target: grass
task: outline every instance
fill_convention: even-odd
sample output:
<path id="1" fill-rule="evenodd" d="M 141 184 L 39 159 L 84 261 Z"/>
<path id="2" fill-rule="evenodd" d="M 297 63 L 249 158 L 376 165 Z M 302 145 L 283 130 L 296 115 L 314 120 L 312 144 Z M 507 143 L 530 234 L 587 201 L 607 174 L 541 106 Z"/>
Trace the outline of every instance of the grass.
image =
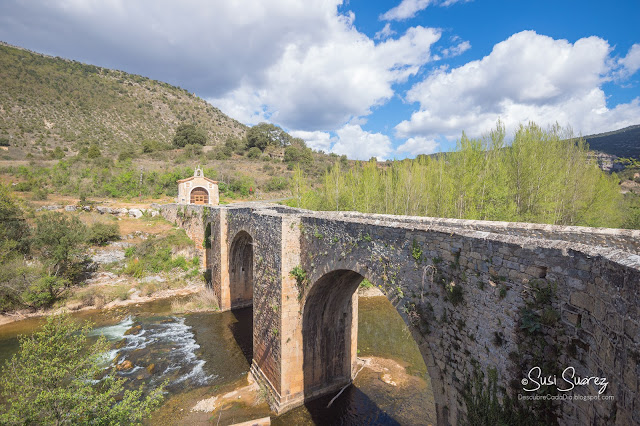
<path id="1" fill-rule="evenodd" d="M 219 310 L 218 301 L 212 288 L 206 287 L 198 293 L 193 295 L 188 300 L 174 300 L 171 305 L 173 312 L 178 313 L 192 312 L 209 311 L 215 311 Z"/>

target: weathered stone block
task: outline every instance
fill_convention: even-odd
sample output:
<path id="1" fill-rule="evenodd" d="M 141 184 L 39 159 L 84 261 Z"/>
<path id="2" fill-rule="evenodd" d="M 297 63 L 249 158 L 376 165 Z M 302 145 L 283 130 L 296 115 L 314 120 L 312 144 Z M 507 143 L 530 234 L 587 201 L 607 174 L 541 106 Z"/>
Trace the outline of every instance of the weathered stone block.
<path id="1" fill-rule="evenodd" d="M 586 293 L 582 292 L 573 292 L 570 297 L 571 304 L 575 306 L 586 310 L 592 313 L 593 309 L 593 297 Z"/>

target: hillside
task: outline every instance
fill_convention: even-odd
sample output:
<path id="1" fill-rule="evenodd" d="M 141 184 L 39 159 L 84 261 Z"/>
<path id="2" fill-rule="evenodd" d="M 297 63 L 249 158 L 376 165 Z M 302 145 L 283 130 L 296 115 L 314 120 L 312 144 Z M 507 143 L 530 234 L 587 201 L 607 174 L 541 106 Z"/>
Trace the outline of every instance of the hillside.
<path id="1" fill-rule="evenodd" d="M 583 137 L 589 145 L 590 149 L 619 157 L 632 158 L 640 159 L 640 125 L 634 125 L 626 128 L 604 133 L 591 135 Z"/>
<path id="2" fill-rule="evenodd" d="M 195 165 L 201 165 L 208 177 L 219 180 L 223 200 L 255 198 L 276 199 L 288 196 L 288 180 L 297 163 L 316 184 L 321 181 L 324 171 L 340 157 L 334 154 L 327 155 L 307 148 L 302 140 L 296 140 L 277 127 L 265 124 L 253 127 L 266 139 L 261 149 L 253 148 L 248 142 L 249 129 L 203 100 L 181 88 L 140 76 L 40 54 L 0 43 L 0 183 L 12 185 L 13 190 L 32 200 L 46 200 L 49 194 L 86 198 L 175 197 L 177 190 L 176 180 L 190 176 Z M 206 146 L 190 144 L 178 149 L 171 143 L 176 131 L 181 124 L 193 124 L 206 133 Z M 348 164 L 345 156 L 341 162 Z"/>
<path id="3" fill-rule="evenodd" d="M 96 144 L 105 152 L 118 153 L 125 146 L 138 146 L 145 140 L 169 143 L 176 127 L 182 123 L 195 123 L 208 132 L 208 145 L 221 145 L 228 136 L 242 137 L 246 131 L 246 126 L 226 116 L 222 112 L 186 90 L 144 77 L 63 59 L 46 56 L 0 43 L 0 140 L 11 147 L 4 155 L 4 159 L 22 159 L 30 153 L 34 155 L 43 154 L 59 146 L 71 155 L 85 146 Z"/>

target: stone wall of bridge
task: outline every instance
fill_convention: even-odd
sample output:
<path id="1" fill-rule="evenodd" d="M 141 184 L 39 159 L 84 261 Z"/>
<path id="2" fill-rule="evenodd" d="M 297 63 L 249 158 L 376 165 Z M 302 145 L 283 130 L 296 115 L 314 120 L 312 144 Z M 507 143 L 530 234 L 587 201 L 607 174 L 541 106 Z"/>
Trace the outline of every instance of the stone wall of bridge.
<path id="1" fill-rule="evenodd" d="M 534 413 L 563 424 L 582 423 L 640 424 L 640 264 L 638 231 L 627 231 L 539 225 L 343 213 L 311 212 L 270 205 L 249 204 L 214 208 L 184 217 L 175 216 L 176 206 L 162 206 L 163 215 L 203 239 L 206 225 L 211 227 L 211 249 L 206 260 L 222 308 L 230 308 L 229 257 L 235 237 L 245 231 L 253 240 L 254 374 L 270 388 L 277 411 L 284 411 L 314 396 L 333 390 L 350 380 L 357 348 L 357 297 L 353 296 L 362 277 L 380 287 L 405 321 L 420 348 L 432 380 L 439 423 L 457 423 L 466 415 L 465 388 L 479 374 L 496 377 L 500 389 L 509 396 L 533 394 L 523 389 L 522 380 L 533 367 L 540 367 L 543 375 L 558 375 L 570 366 L 577 377 L 605 377 L 608 384 L 604 395 L 613 396 L 613 400 L 531 401 L 524 402 Z M 594 386 L 577 386 L 569 393 L 573 396 L 598 395 Z M 297 280 L 289 273 L 297 266 L 305 278 Z"/>

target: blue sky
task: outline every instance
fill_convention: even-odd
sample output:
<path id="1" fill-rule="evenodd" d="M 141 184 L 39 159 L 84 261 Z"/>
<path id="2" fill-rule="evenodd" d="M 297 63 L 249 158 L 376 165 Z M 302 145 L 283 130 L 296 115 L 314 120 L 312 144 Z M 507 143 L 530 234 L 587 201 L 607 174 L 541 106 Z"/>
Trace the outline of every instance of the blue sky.
<path id="1" fill-rule="evenodd" d="M 417 0 L 374 1 L 370 0 L 249 0 L 237 1 L 101 0 L 5 0 L 0 3 L 0 40 L 36 51 L 148 76 L 185 87 L 245 124 L 270 121 L 305 139 L 311 147 L 359 158 L 401 158 L 452 149 L 463 130 L 475 138 L 490 130 L 499 117 L 511 134 L 519 124 L 534 121 L 544 126 L 557 122 L 585 135 L 640 123 L 640 31 L 637 24 L 640 8 L 638 0 L 613 1 Z"/>

